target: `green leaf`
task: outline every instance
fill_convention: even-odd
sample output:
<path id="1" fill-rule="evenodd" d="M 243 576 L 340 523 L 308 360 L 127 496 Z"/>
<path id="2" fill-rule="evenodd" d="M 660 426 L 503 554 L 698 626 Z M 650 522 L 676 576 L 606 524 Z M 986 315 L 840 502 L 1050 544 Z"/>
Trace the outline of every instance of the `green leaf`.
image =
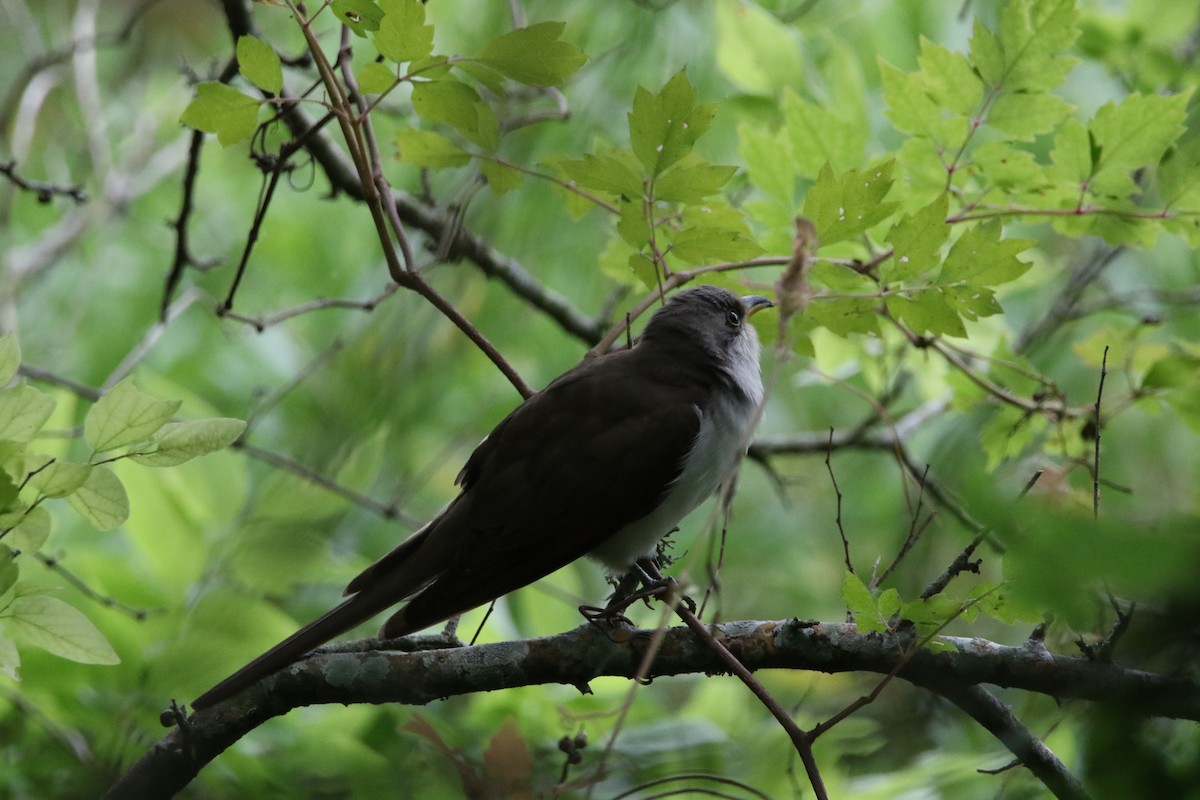
<path id="1" fill-rule="evenodd" d="M 363 66 L 356 76 L 360 91 L 365 94 L 381 94 L 387 91 L 397 83 L 397 78 L 393 71 L 383 64 L 378 62 L 370 62 Z"/>
<path id="2" fill-rule="evenodd" d="M 898 592 L 895 588 L 889 588 L 880 594 L 877 601 L 878 611 L 882 618 L 888 619 L 899 612 L 903 604 Z"/>
<path id="3" fill-rule="evenodd" d="M 937 267 L 940 249 L 949 236 L 950 226 L 945 222 L 948 209 L 948 197 L 944 192 L 929 205 L 914 214 L 906 216 L 893 226 L 886 239 L 893 247 L 893 256 L 880 267 L 881 278 L 886 282 L 906 281 Z"/>
<path id="4" fill-rule="evenodd" d="M 712 165 L 707 163 L 679 164 L 664 172 L 654 183 L 654 195 L 657 200 L 670 202 L 697 203 L 719 191 L 733 176 L 737 171 L 737 167 Z"/>
<path id="5" fill-rule="evenodd" d="M 181 404 L 180 400 L 159 400 L 137 389 L 131 378 L 125 378 L 94 404 L 84 419 L 84 439 L 93 450 L 98 453 L 147 440 L 166 424 L 177 412 Z"/>
<path id="6" fill-rule="evenodd" d="M 942 294 L 950 308 L 962 318 L 973 321 L 979 318 L 1002 313 L 1003 309 L 996 300 L 994 292 L 989 287 L 970 284 L 962 284 L 940 287 Z"/>
<path id="7" fill-rule="evenodd" d="M 695 141 L 708 130 L 715 115 L 715 103 L 697 104 L 696 91 L 687 78 L 685 70 L 672 77 L 657 95 L 639 86 L 628 119 L 632 149 L 651 177 L 655 177 L 690 153 Z"/>
<path id="8" fill-rule="evenodd" d="M 886 115 L 898 131 L 914 136 L 931 137 L 939 130 L 942 118 L 942 110 L 928 95 L 920 75 L 916 73 L 907 73 L 889 64 L 880 58 L 878 62 L 883 88 L 883 98 L 887 107 Z"/>
<path id="9" fill-rule="evenodd" d="M 27 452 L 27 443 L 8 440 L 0 440 L 0 469 L 12 479 L 23 481 L 26 475 L 25 465 Z"/>
<path id="10" fill-rule="evenodd" d="M 646 218 L 643 200 L 637 199 L 630 201 L 622 201 L 619 205 L 619 217 L 617 225 L 617 232 L 626 243 L 639 250 L 647 245 L 650 235 L 650 226 Z"/>
<path id="11" fill-rule="evenodd" d="M 1088 130 L 1076 120 L 1068 119 L 1059 128 L 1054 141 L 1054 148 L 1051 154 L 1051 161 L 1053 165 L 1052 174 L 1078 192 L 1079 186 L 1086 183 L 1092 176 L 1094 168 Z"/>
<path id="12" fill-rule="evenodd" d="M 881 616 L 877 602 L 865 585 L 855 574 L 848 571 L 844 574 L 842 589 L 842 595 L 847 607 L 853 615 L 860 633 L 879 632 L 886 630 L 886 626 Z"/>
<path id="13" fill-rule="evenodd" d="M 1148 370 L 1142 382 L 1143 388 L 1156 389 L 1160 388 L 1167 389 L 1178 388 L 1200 381 L 1200 359 L 1193 355 L 1181 352 L 1174 352 L 1156 361 Z"/>
<path id="14" fill-rule="evenodd" d="M 946 284 L 962 281 L 973 285 L 992 286 L 1012 281 L 1024 274 L 1032 265 L 1028 262 L 1019 261 L 1017 255 L 1035 245 L 1035 241 L 1025 239 L 1013 239 L 1001 240 L 1002 227 L 997 224 L 982 224 L 968 229 L 952 247 L 944 263 L 938 281 Z"/>
<path id="15" fill-rule="evenodd" d="M 550 21 L 515 30 L 500 36 L 487 43 L 475 56 L 478 60 L 506 76 L 521 83 L 536 86 L 560 86 L 589 59 L 585 54 L 573 45 L 559 40 L 566 23 L 559 21 Z"/>
<path id="16" fill-rule="evenodd" d="M 780 89 L 796 82 L 803 73 L 802 46 L 791 27 L 756 3 L 717 3 L 716 8 L 716 63 L 721 72 L 742 92 L 773 97 Z"/>
<path id="17" fill-rule="evenodd" d="M 0 544 L 0 596 L 9 591 L 16 582 L 19 576 L 19 567 L 15 560 L 15 555 L 13 549 L 7 546 Z"/>
<path id="18" fill-rule="evenodd" d="M 846 336 L 852 333 L 879 333 L 878 317 L 881 301 L 870 298 L 819 298 L 805 309 L 805 320 L 815 326 L 820 326 L 839 336 Z"/>
<path id="19" fill-rule="evenodd" d="M 470 154 L 446 137 L 435 132 L 410 129 L 397 131 L 396 137 L 397 149 L 397 158 L 404 162 L 423 167 L 437 168 L 465 166 L 471 159 Z"/>
<path id="20" fill-rule="evenodd" d="M 495 194 L 501 195 L 520 187 L 524 180 L 524 174 L 520 171 L 507 165 L 488 160 L 484 160 L 481 164 L 480 169 L 489 186 Z"/>
<path id="21" fill-rule="evenodd" d="M 987 113 L 986 123 L 1018 140 L 1032 141 L 1036 136 L 1054 131 L 1058 125 L 1070 115 L 1073 109 L 1066 101 L 1054 95 L 1039 93 L 1006 93 L 993 104 Z"/>
<path id="22" fill-rule="evenodd" d="M 809 190 L 805 200 L 803 215 L 809 218 L 816 226 L 821 246 L 826 246 L 862 233 L 890 216 L 898 204 L 882 201 L 892 187 L 891 173 L 895 162 L 889 160 L 878 166 L 850 170 L 838 177 L 829 165 L 822 169 L 817 181 Z"/>
<path id="23" fill-rule="evenodd" d="M 1184 123 L 1190 91 L 1169 96 L 1132 94 L 1117 104 L 1110 102 L 1100 108 L 1088 126 L 1099 154 L 1096 159 L 1095 174 L 1107 170 L 1129 171 L 1160 162 L 1168 147 L 1185 131 Z"/>
<path id="24" fill-rule="evenodd" d="M 942 287 L 929 287 L 923 290 L 912 292 L 905 296 L 888 296 L 887 307 L 892 316 L 900 320 L 916 334 L 945 335 L 965 337 L 967 334 L 961 318 L 951 307 L 947 301 Z"/>
<path id="25" fill-rule="evenodd" d="M 789 148 L 790 144 L 786 131 L 767 132 L 760 126 L 742 122 L 738 126 L 739 155 L 747 170 L 750 182 L 772 198 L 790 206 L 794 202 L 796 175 Z"/>
<path id="26" fill-rule="evenodd" d="M 24 640 L 53 654 L 78 663 L 109 665 L 117 664 L 121 661 L 105 637 L 86 616 L 61 600 L 43 595 L 28 595 L 15 598 L 2 616 L 7 629 L 20 635 Z"/>
<path id="27" fill-rule="evenodd" d="M 52 527 L 52 518 L 49 512 L 42 506 L 36 506 L 26 512 L 23 518 L 12 530 L 6 539 L 15 547 L 25 552 L 36 552 L 44 545 L 48 538 Z"/>
<path id="28" fill-rule="evenodd" d="M 971 161 L 986 179 L 998 187 L 1011 190 L 1016 189 L 1026 192 L 1034 191 L 1047 184 L 1044 167 L 1037 162 L 1031 152 L 1017 149 L 1007 142 L 994 141 L 982 144 L 974 148 L 971 155 Z"/>
<path id="29" fill-rule="evenodd" d="M 856 120 L 844 119 L 830 110 L 805 101 L 788 88 L 782 100 L 785 130 L 789 137 L 790 152 L 798 175 L 807 178 L 815 178 L 827 162 L 836 170 L 842 170 L 862 162 L 870 130 Z"/>
<path id="30" fill-rule="evenodd" d="M 976 18 L 973 25 L 972 35 L 969 44 L 969 60 L 984 81 L 991 86 L 995 86 L 1001 83 L 1005 69 L 1005 58 L 1002 46 L 997 36 L 985 27 L 980 19 Z"/>
<path id="31" fill-rule="evenodd" d="M 182 124 L 204 132 L 216 134 L 221 145 L 227 147 L 252 136 L 257 124 L 259 102 L 237 90 L 218 82 L 204 82 L 197 85 L 197 95 L 189 104 L 179 119 Z"/>
<path id="32" fill-rule="evenodd" d="M 20 365 L 21 355 L 19 344 L 15 336 L 10 333 L 0 337 L 0 387 L 7 385 L 15 376 Z"/>
<path id="33" fill-rule="evenodd" d="M 0 473 L 0 512 L 10 512 L 13 508 L 24 504 L 18 502 L 19 488 L 13 477 L 8 472 L 4 471 Z"/>
<path id="34" fill-rule="evenodd" d="M 582 160 L 561 160 L 557 165 L 567 177 L 581 187 L 614 194 L 631 200 L 640 198 L 643 193 L 642 177 L 628 164 L 626 159 L 616 154 L 598 155 L 586 154 Z"/>
<path id="35" fill-rule="evenodd" d="M 380 6 L 384 14 L 374 35 L 374 44 L 382 56 L 396 63 L 414 61 L 432 53 L 434 29 L 431 25 L 425 25 L 425 9 L 421 0 L 381 0 Z"/>
<path id="36" fill-rule="evenodd" d="M 359 37 L 365 37 L 366 33 L 378 30 L 385 13 L 371 0 L 333 0 L 331 7 L 336 17 Z"/>
<path id="37" fill-rule="evenodd" d="M 133 454 L 129 457 L 134 461 L 147 466 L 164 467 L 176 466 L 197 457 L 221 450 L 233 443 L 245 430 L 246 424 L 243 420 L 227 418 L 213 418 L 173 423 L 165 426 L 153 444 L 153 452 Z"/>
<path id="38" fill-rule="evenodd" d="M 1047 91 L 1060 85 L 1078 60 L 1062 54 L 1074 44 L 1079 35 L 1078 12 L 1075 7 L 1075 0 L 1009 0 L 1002 13 L 999 36 L 999 44 L 1004 54 L 1004 70 L 999 80 L 991 80 L 1007 91 L 1034 90 Z"/>
<path id="39" fill-rule="evenodd" d="M 56 403 L 52 397 L 32 387 L 25 385 L 21 385 L 0 391 L 0 440 L 27 442 L 31 440 L 53 413 Z"/>
<path id="40" fill-rule="evenodd" d="M 659 281 L 658 269 L 651 259 L 640 253 L 633 253 L 628 258 L 628 264 L 632 272 L 645 287 L 649 289 L 657 288 Z"/>
<path id="41" fill-rule="evenodd" d="M 271 46 L 262 40 L 250 35 L 242 35 L 237 39 L 236 54 L 240 73 L 257 87 L 266 92 L 277 94 L 281 91 L 283 78 L 281 61 Z"/>
<path id="42" fill-rule="evenodd" d="M 1171 149 L 1164 158 L 1157 173 L 1157 180 L 1160 195 L 1167 206 L 1184 205 L 1194 207 L 1200 206 L 1200 135 L 1193 135 L 1180 145 Z"/>
<path id="43" fill-rule="evenodd" d="M 95 527 L 102 531 L 112 530 L 128 518 L 130 509 L 128 497 L 120 480 L 108 466 L 98 465 L 93 467 L 85 482 L 67 499 L 72 507 Z"/>
<path id="44" fill-rule="evenodd" d="M 469 140 L 487 150 L 493 151 L 499 146 L 499 127 L 494 113 L 489 105 L 482 101 L 475 89 L 460 81 L 453 79 L 443 79 L 416 84 L 413 88 L 412 95 L 413 108 L 423 117 L 433 121 L 449 124 L 460 132 Z"/>
<path id="45" fill-rule="evenodd" d="M 40 468 L 34 467 L 28 482 L 31 487 L 47 497 L 55 498 L 67 496 L 78 490 L 85 482 L 93 469 L 92 465 L 53 459 L 50 456 L 32 456 L 35 461 L 41 461 L 45 465 Z"/>
<path id="46" fill-rule="evenodd" d="M 4 630 L 0 629 L 0 673 L 15 682 L 19 680 L 19 674 L 20 660 L 19 653 L 13 640 L 4 634 Z"/>
<path id="47" fill-rule="evenodd" d="M 731 262 L 742 261 L 759 255 L 763 249 L 743 231 L 722 227 L 706 227 L 694 226 L 685 228 L 673 234 L 670 253 L 681 260 L 694 265 L 726 261 Z"/>
<path id="48" fill-rule="evenodd" d="M 920 80 L 928 97 L 938 106 L 964 116 L 974 115 L 982 99 L 983 87 L 979 77 L 963 54 L 952 51 L 940 44 L 934 43 L 921 35 L 920 40 L 920 53 L 918 59 L 920 70 Z"/>

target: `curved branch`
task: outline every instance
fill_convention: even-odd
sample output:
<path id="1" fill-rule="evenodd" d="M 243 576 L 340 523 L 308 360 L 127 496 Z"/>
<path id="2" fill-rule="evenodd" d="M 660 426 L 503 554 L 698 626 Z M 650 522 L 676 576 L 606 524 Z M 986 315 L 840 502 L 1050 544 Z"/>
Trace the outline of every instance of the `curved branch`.
<path id="1" fill-rule="evenodd" d="M 262 682 L 235 698 L 197 713 L 158 742 L 107 792 L 106 798 L 166 798 L 181 790 L 211 760 L 259 725 L 296 707 L 322 703 L 396 703 L 420 705 L 451 696 L 540 684 L 574 685 L 586 692 L 588 681 L 601 676 L 634 677 L 655 630 L 630 629 L 620 632 L 620 642 L 610 641 L 593 626 L 585 626 L 551 637 L 411 653 L 377 651 L 315 654 Z M 1047 694 L 1059 699 L 1077 699 L 1116 704 L 1144 715 L 1200 720 L 1200 682 L 1189 678 L 1161 675 L 1083 659 L 1054 656 L 1038 648 L 1010 647 L 979 639 L 939 637 L 950 649 L 909 653 L 914 640 L 876 634 L 860 634 L 853 625 L 792 620 L 742 621 L 714 625 L 714 632 L 748 669 L 809 669 L 830 673 L 860 671 L 887 674 L 908 657 L 898 677 L 925 687 L 971 686 L 984 683 Z M 686 627 L 667 629 L 648 677 L 723 673 L 727 666 Z"/>

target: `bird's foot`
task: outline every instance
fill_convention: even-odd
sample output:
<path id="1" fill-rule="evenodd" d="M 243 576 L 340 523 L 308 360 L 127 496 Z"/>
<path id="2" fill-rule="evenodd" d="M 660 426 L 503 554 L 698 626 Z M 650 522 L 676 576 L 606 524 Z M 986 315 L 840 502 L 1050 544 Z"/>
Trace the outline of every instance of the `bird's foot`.
<path id="1" fill-rule="evenodd" d="M 622 613 L 628 604 L 614 606 L 611 602 L 607 606 L 601 607 L 586 605 L 579 605 L 578 610 L 588 623 L 594 626 L 607 638 L 613 642 L 617 641 L 617 631 L 624 627 L 632 628 L 635 624 Z"/>
<path id="2" fill-rule="evenodd" d="M 631 575 L 636 575 L 640 579 L 643 589 L 636 595 L 648 599 L 653 597 L 666 601 L 674 607 L 677 603 L 682 603 L 694 614 L 697 608 L 696 602 L 687 595 L 680 592 L 678 582 L 673 578 L 662 576 L 657 559 L 643 558 L 637 562 Z"/>

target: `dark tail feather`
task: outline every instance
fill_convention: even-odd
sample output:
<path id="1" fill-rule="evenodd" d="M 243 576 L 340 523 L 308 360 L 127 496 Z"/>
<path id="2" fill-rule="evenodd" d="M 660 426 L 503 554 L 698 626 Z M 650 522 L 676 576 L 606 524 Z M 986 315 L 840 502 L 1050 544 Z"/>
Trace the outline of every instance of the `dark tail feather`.
<path id="1" fill-rule="evenodd" d="M 199 697 L 192 704 L 194 710 L 203 709 L 234 696 L 258 681 L 288 666 L 309 652 L 351 629 L 396 602 L 395 596 L 382 598 L 369 591 L 365 591 L 348 599 L 255 659 Z"/>

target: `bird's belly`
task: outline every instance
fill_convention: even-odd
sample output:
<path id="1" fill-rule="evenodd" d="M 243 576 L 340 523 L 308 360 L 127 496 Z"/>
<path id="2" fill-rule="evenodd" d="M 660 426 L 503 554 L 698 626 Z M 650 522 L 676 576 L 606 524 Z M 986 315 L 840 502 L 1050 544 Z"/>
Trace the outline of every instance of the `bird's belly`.
<path id="1" fill-rule="evenodd" d="M 718 403 L 702 419 L 695 445 L 687 457 L 682 471 L 661 503 L 647 515 L 627 525 L 590 552 L 590 556 L 616 572 L 625 573 L 640 558 L 654 555 L 658 542 L 669 533 L 692 511 L 707 499 L 732 472 L 741 454 L 745 452 L 757 413 L 756 404 L 746 401 Z"/>

